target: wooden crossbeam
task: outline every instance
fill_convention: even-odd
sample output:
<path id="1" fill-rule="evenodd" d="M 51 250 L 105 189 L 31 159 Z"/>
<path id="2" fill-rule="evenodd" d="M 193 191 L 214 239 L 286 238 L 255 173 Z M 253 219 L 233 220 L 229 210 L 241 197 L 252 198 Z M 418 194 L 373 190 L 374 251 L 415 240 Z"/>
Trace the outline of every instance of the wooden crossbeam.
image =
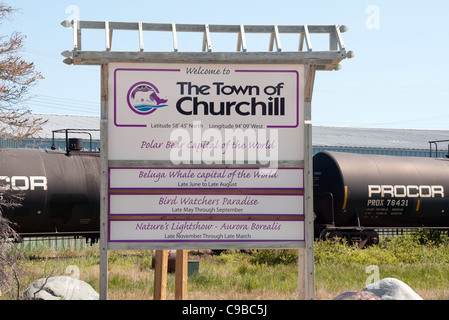
<path id="1" fill-rule="evenodd" d="M 345 46 L 341 34 L 347 30 L 346 26 L 330 25 L 230 25 L 194 24 L 152 23 L 73 20 L 75 21 L 63 21 L 62 25 L 69 28 L 73 28 L 73 52 L 66 51 L 64 62 L 68 64 L 100 64 L 110 62 L 117 62 L 128 61 L 132 57 L 142 62 L 157 62 L 195 60 L 213 63 L 217 60 L 224 61 L 235 61 L 252 63 L 277 61 L 281 58 L 286 63 L 306 63 L 311 59 L 317 59 L 316 70 L 335 70 L 340 61 L 348 57 L 352 57 L 353 53 L 347 56 Z M 164 31 L 172 33 L 173 43 L 173 51 L 162 52 L 158 51 L 144 51 L 143 33 L 153 31 Z M 112 51 L 112 36 L 114 30 L 135 30 L 138 34 L 139 50 L 134 51 Z M 105 29 L 105 51 L 89 51 L 81 47 L 81 33 L 82 29 Z M 212 33 L 235 33 L 237 37 L 237 46 L 236 51 L 212 52 Z M 178 38 L 180 34 L 190 32 L 203 33 L 202 49 L 197 52 L 193 51 L 180 52 L 178 44 Z M 247 44 L 247 34 L 267 34 L 271 36 L 267 52 L 255 51 L 251 52 Z M 281 40 L 282 34 L 298 34 L 299 38 L 298 51 L 283 51 Z M 314 51 L 312 45 L 312 38 L 314 34 L 329 34 L 329 50 Z M 206 51 L 207 55 L 199 54 Z M 276 43 L 276 50 L 273 49 Z"/>
<path id="2" fill-rule="evenodd" d="M 282 51 L 280 36 L 283 33 L 296 33 L 300 35 L 300 40 L 299 51 L 302 51 L 304 40 L 307 46 L 308 51 L 312 51 L 311 34 L 318 33 L 328 33 L 333 43 L 337 43 L 338 49 L 343 50 L 345 49 L 341 35 L 340 27 L 337 25 L 318 25 L 314 26 L 304 25 L 286 25 L 282 26 L 274 25 L 263 25 L 259 26 L 255 25 L 220 25 L 198 24 L 160 24 L 156 23 L 93 21 L 76 20 L 72 21 L 63 21 L 61 25 L 73 28 L 74 32 L 74 50 L 81 50 L 81 29 L 104 29 L 106 33 L 106 51 L 111 50 L 112 34 L 113 30 L 136 30 L 139 34 L 139 45 L 140 51 L 143 51 L 143 31 L 168 31 L 173 33 L 173 43 L 174 51 L 178 52 L 177 32 L 201 32 L 204 34 L 202 51 L 212 52 L 211 39 L 211 33 L 234 33 L 238 34 L 238 42 L 237 51 L 241 51 L 246 52 L 246 45 L 245 34 L 252 33 L 266 33 L 271 35 L 269 47 L 269 51 L 273 51 L 275 42 L 278 52 Z"/>
<path id="3" fill-rule="evenodd" d="M 305 40 L 308 50 L 308 51 L 312 51 L 312 45 L 310 37 L 309 29 L 307 25 L 304 25 L 304 36 Z"/>
<path id="4" fill-rule="evenodd" d="M 145 51 L 144 50 L 143 35 L 143 27 L 141 22 L 138 23 L 139 39 L 139 47 L 141 52 Z"/>
<path id="5" fill-rule="evenodd" d="M 113 29 L 110 29 L 108 20 L 107 22 L 106 20 L 105 24 L 105 28 L 106 46 L 106 51 L 110 51 L 111 49 L 112 37 Z"/>
<path id="6" fill-rule="evenodd" d="M 244 25 L 240 25 L 240 31 L 238 35 L 237 51 L 243 50 L 241 51 L 245 52 L 247 51 L 246 42 L 245 30 Z"/>
<path id="7" fill-rule="evenodd" d="M 174 52 L 178 52 L 178 46 L 176 28 L 176 24 L 173 23 L 172 26 L 173 38 L 173 42 Z"/>
<path id="8" fill-rule="evenodd" d="M 207 50 L 207 52 L 211 52 L 212 51 L 210 33 L 209 26 L 207 23 L 204 27 L 203 45 L 203 46 L 202 50 L 203 52 Z"/>

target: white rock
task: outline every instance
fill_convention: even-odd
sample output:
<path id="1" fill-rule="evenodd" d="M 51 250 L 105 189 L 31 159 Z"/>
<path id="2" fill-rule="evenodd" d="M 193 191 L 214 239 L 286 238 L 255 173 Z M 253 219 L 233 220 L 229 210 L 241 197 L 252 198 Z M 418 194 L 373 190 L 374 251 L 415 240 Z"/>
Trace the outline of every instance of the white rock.
<path id="1" fill-rule="evenodd" d="M 368 291 L 346 291 L 348 292 L 344 292 L 333 299 L 334 300 L 380 300 L 380 298 L 376 295 Z"/>
<path id="2" fill-rule="evenodd" d="M 408 285 L 401 281 L 397 279 L 393 278 L 385 278 L 366 287 L 361 291 L 367 291 L 373 293 L 378 296 L 382 300 L 423 300 L 420 296 L 411 289 Z"/>
<path id="3" fill-rule="evenodd" d="M 69 276 L 57 276 L 48 278 L 46 284 L 45 282 L 45 278 L 38 279 L 28 286 L 24 293 L 24 299 L 51 300 L 99 300 L 99 295 L 88 283 Z M 45 286 L 42 288 L 44 282 Z"/>

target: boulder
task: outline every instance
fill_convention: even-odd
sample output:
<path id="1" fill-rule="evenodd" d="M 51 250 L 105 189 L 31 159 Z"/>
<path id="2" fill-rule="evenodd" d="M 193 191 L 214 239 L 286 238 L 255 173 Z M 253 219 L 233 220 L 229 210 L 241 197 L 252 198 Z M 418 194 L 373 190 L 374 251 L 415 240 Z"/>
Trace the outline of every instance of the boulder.
<path id="1" fill-rule="evenodd" d="M 334 300 L 380 300 L 380 298 L 374 294 L 368 291 L 348 291 L 341 294 L 334 298 Z"/>
<path id="2" fill-rule="evenodd" d="M 99 300 L 99 295 L 88 283 L 69 276 L 56 276 L 54 277 L 49 277 L 48 279 L 42 278 L 35 281 L 28 286 L 24 293 L 24 298 L 30 300 L 34 299 L 39 300 Z"/>
<path id="3" fill-rule="evenodd" d="M 385 278 L 367 286 L 360 291 L 370 292 L 378 296 L 382 300 L 423 300 L 420 296 L 411 289 L 408 285 L 401 281 L 397 279 L 393 278 Z"/>

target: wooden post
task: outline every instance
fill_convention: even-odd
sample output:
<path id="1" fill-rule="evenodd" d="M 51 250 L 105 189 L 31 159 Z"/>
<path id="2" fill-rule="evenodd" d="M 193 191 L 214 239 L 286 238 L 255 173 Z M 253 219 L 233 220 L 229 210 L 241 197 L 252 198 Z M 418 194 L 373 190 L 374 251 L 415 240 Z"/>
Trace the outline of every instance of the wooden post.
<path id="1" fill-rule="evenodd" d="M 168 259 L 168 250 L 156 250 L 155 263 L 154 287 L 154 291 L 153 300 L 165 300 L 166 298 L 167 277 Z"/>
<path id="2" fill-rule="evenodd" d="M 304 156 L 305 168 L 304 172 L 305 204 L 305 247 L 299 250 L 299 279 L 302 283 L 300 282 L 299 299 L 311 300 L 315 299 L 315 286 L 314 263 L 313 240 L 314 242 L 313 227 L 313 183 L 312 140 L 311 103 L 314 83 L 316 68 L 316 60 L 311 58 L 306 66 L 304 109 L 304 140 L 305 144 L 304 151 Z"/>
<path id="3" fill-rule="evenodd" d="M 188 250 L 176 250 L 175 273 L 175 300 L 187 300 L 187 291 L 188 269 Z"/>
<path id="4" fill-rule="evenodd" d="M 307 280 L 306 275 L 306 249 L 304 248 L 300 248 L 299 250 L 298 265 L 298 299 L 301 300 L 306 300 L 306 290 L 307 292 L 306 283 Z"/>
<path id="5" fill-rule="evenodd" d="M 109 92 L 109 68 L 108 64 L 101 64 L 101 115 L 100 128 L 102 137 L 100 142 L 101 150 L 100 156 L 101 166 L 101 177 L 100 192 L 101 196 L 100 209 L 100 289 L 100 300 L 108 300 L 108 142 L 107 138 L 108 128 L 108 114 Z"/>

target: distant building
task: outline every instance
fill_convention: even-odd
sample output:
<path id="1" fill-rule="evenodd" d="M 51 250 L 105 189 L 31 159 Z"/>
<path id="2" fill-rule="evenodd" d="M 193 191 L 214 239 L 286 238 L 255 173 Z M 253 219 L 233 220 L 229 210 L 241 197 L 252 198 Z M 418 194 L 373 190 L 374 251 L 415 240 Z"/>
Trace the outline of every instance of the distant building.
<path id="1" fill-rule="evenodd" d="M 449 140 L 449 130 L 402 129 L 369 128 L 313 126 L 312 135 L 313 154 L 323 150 L 346 152 L 370 154 L 378 154 L 403 156 L 430 157 L 430 146 L 429 141 L 434 141 Z M 448 153 L 448 142 L 441 142 L 436 145 L 432 143 L 432 157 L 445 157 Z M 435 153 L 437 147 L 439 152 Z"/>
<path id="2" fill-rule="evenodd" d="M 79 138 L 83 139 L 83 144 L 84 150 L 90 150 L 91 146 L 93 151 L 98 151 L 100 146 L 100 118 L 96 116 L 57 115 L 53 114 L 35 114 L 35 116 L 49 121 L 43 126 L 43 130 L 39 131 L 38 136 L 32 139 L 27 139 L 20 143 L 13 141 L 0 138 L 0 148 L 33 148 L 50 149 L 52 146 L 54 136 L 54 144 L 56 149 L 66 149 L 66 134 L 65 129 L 68 129 L 68 138 Z"/>
<path id="3" fill-rule="evenodd" d="M 430 146 L 429 141 L 449 140 L 449 130 L 401 129 L 369 128 L 314 126 L 312 136 L 313 154 L 323 150 L 359 153 L 382 154 L 390 155 L 428 157 L 430 156 Z M 92 141 L 92 150 L 99 150 L 100 144 L 100 118 L 95 116 L 58 115 L 49 114 L 39 114 L 38 116 L 48 121 L 41 132 L 39 137 L 27 140 L 21 143 L 0 139 L 0 148 L 15 148 L 22 147 L 50 149 L 53 143 L 52 138 L 57 149 L 66 149 L 65 129 L 73 129 L 68 132 L 70 138 L 82 138 L 84 150 L 90 150 Z M 432 143 L 432 156 L 444 157 L 448 154 L 449 142 L 441 142 L 436 145 Z"/>

